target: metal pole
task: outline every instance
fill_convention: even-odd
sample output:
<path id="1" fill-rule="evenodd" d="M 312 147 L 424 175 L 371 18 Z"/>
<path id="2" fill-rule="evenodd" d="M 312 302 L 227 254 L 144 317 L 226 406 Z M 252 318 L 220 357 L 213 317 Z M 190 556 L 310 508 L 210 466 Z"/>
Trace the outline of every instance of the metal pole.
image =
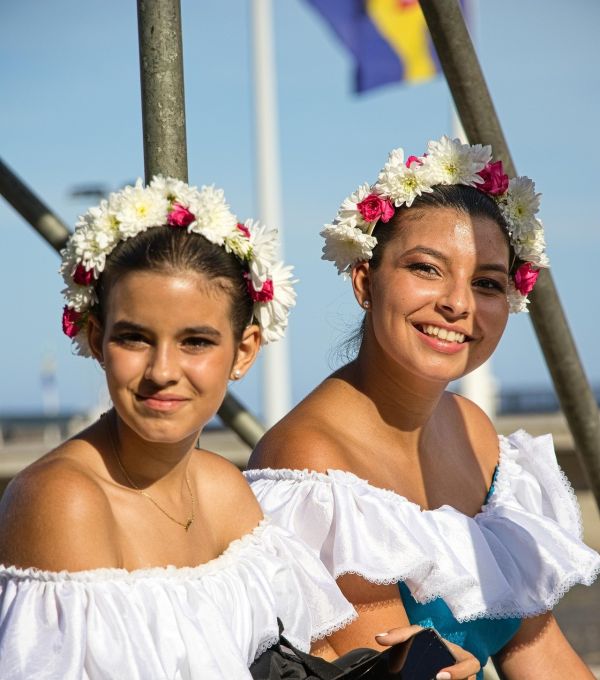
<path id="1" fill-rule="evenodd" d="M 577 454 L 600 509 L 600 420 L 598 406 L 586 377 L 550 272 L 542 270 L 531 298 L 530 312 L 532 321 L 554 383 L 555 388 L 573 436 Z M 470 143 L 491 144 L 495 158 L 502 160 L 507 174 L 516 176 L 516 170 L 479 63 L 457 0 L 419 0 L 463 126 Z"/>
<path id="2" fill-rule="evenodd" d="M 13 171 L 0 160 L 0 193 L 13 207 L 55 250 L 60 251 L 66 243 L 70 233 L 67 227 L 31 190 Z"/>
<path id="3" fill-rule="evenodd" d="M 280 183 L 275 69 L 273 51 L 272 10 L 271 0 L 252 0 L 252 23 L 254 78 L 254 94 L 256 145 L 256 159 L 259 206 L 259 217 L 266 225 L 277 227 L 281 234 L 282 226 L 281 193 Z M 287 338 L 281 338 L 278 342 L 263 348 L 263 390 L 264 418 L 267 426 L 272 426 L 291 409 L 291 397 L 289 369 L 289 355 Z M 280 252 L 283 247 L 280 240 Z"/>
<path id="4" fill-rule="evenodd" d="M 143 136 L 145 175 L 147 182 L 158 173 L 187 181 L 188 177 L 185 117 L 181 16 L 179 0 L 138 0 L 138 24 L 142 104 Z M 253 447 L 264 432 L 264 426 L 228 392 L 218 414 L 225 424 L 233 430 L 246 443 Z"/>

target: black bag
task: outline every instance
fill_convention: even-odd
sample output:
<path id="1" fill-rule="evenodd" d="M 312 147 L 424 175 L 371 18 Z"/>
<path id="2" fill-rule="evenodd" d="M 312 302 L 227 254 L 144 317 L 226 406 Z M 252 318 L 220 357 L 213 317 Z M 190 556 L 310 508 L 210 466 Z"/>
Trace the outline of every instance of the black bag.
<path id="1" fill-rule="evenodd" d="M 346 671 L 361 664 L 370 658 L 378 656 L 378 652 L 366 648 L 353 650 L 332 662 L 326 661 L 322 658 L 305 653 L 294 647 L 282 634 L 283 628 L 279 620 L 280 636 L 278 642 L 267 650 L 253 662 L 249 669 L 254 680 L 335 680 L 343 677 Z"/>

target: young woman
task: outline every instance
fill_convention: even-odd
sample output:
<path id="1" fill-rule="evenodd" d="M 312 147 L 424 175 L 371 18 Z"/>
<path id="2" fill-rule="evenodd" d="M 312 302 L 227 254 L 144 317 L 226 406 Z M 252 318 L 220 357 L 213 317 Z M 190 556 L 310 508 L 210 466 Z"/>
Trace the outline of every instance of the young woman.
<path id="1" fill-rule="evenodd" d="M 328 639 L 336 652 L 365 644 L 376 631 L 408 623 L 433 626 L 446 638 L 462 645 L 484 664 L 491 655 L 507 680 L 593 678 L 558 628 L 550 610 L 573 583 L 592 583 L 600 568 L 600 557 L 582 543 L 580 514 L 573 491 L 557 465 L 550 436 L 533 439 L 522 431 L 500 440 L 487 416 L 471 402 L 446 390 L 449 383 L 475 369 L 489 358 L 503 334 L 509 311 L 524 311 L 540 267 L 547 266 L 542 225 L 536 217 L 539 199 L 529 178 L 508 179 L 488 147 L 463 145 L 446 137 L 429 143 L 426 155 L 405 159 L 402 149 L 394 150 L 374 185 L 363 185 L 343 203 L 334 222 L 324 228 L 324 258 L 335 262 L 340 273 L 351 276 L 355 298 L 365 312 L 357 357 L 327 379 L 263 438 L 250 462 L 248 477 L 265 511 L 317 549 L 323 561 L 360 614 L 356 622 Z M 450 669 L 439 677 L 456 677 Z"/>
<path id="2" fill-rule="evenodd" d="M 265 520 L 255 498 L 238 469 L 216 454 L 195 448 L 198 435 L 220 406 L 229 380 L 238 380 L 249 370 L 261 344 L 282 336 L 294 298 L 290 269 L 275 262 L 276 234 L 250 222 L 238 224 L 219 190 L 207 186 L 199 190 L 176 180 L 157 177 L 147 186 L 127 187 L 84 215 L 63 253 L 62 273 L 67 284 L 63 326 L 81 354 L 95 358 L 104 369 L 113 408 L 80 434 L 58 447 L 14 478 L 0 504 L 0 620 L 0 677 L 13 680 L 75 679 L 180 680 L 247 678 L 250 662 L 278 638 L 278 617 L 291 641 L 307 652 L 311 640 L 337 629 L 355 615 L 318 559 L 292 536 Z"/>

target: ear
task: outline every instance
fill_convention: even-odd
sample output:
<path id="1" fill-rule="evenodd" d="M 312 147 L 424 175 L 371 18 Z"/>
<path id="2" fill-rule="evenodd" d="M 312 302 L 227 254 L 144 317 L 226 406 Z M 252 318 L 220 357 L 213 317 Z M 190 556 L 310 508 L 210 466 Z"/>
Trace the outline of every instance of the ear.
<path id="1" fill-rule="evenodd" d="M 244 329 L 241 339 L 238 344 L 235 359 L 231 371 L 232 379 L 238 379 L 244 376 L 246 372 L 250 369 L 255 360 L 261 345 L 261 335 L 259 326 L 256 324 L 251 324 Z"/>
<path id="2" fill-rule="evenodd" d="M 368 262 L 360 262 L 354 266 L 351 272 L 351 277 L 354 295 L 359 305 L 363 308 L 365 307 L 364 303 L 366 302 L 370 303 L 372 295 L 371 294 L 371 280 L 370 267 Z"/>
<path id="3" fill-rule="evenodd" d="M 103 342 L 104 331 L 103 327 L 95 315 L 90 314 L 87 321 L 86 330 L 88 342 L 92 353 L 95 359 L 102 365 L 104 360 L 103 359 L 102 340 Z"/>

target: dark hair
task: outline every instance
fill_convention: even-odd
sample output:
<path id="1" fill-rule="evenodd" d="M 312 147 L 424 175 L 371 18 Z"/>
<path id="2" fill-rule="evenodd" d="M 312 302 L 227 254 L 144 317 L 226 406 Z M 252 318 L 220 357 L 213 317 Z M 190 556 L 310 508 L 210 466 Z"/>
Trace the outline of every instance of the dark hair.
<path id="1" fill-rule="evenodd" d="M 403 206 L 396 209 L 394 215 L 390 221 L 386 223 L 379 222 L 372 233 L 377 239 L 377 244 L 374 248 L 369 264 L 371 269 L 377 269 L 380 265 L 386 245 L 394 237 L 399 219 L 408 211 L 412 214 L 431 208 L 451 208 L 473 217 L 487 217 L 496 222 L 502 230 L 509 250 L 511 271 L 515 270 L 521 262 L 516 256 L 510 242 L 508 235 L 508 226 L 496 202 L 488 195 L 473 187 L 462 185 L 435 185 L 431 193 L 424 193 L 415 199 L 410 208 Z M 364 338 L 366 327 L 366 314 L 357 328 L 351 330 L 333 355 L 348 362 L 355 358 Z"/>
<path id="2" fill-rule="evenodd" d="M 431 193 L 424 193 L 415 199 L 410 208 L 404 206 L 397 208 L 391 220 L 385 224 L 378 223 L 374 230 L 373 234 L 377 239 L 377 244 L 373 250 L 373 255 L 370 261 L 370 267 L 375 269 L 379 267 L 386 244 L 392 239 L 395 233 L 395 227 L 402 215 L 409 211 L 413 214 L 428 208 L 451 208 L 473 217 L 487 217 L 496 222 L 502 230 L 510 250 L 511 263 L 514 267 L 515 261 L 514 253 L 508 239 L 508 226 L 496 202 L 488 195 L 473 187 L 462 185 L 436 185 Z"/>
<path id="3" fill-rule="evenodd" d="M 234 254 L 226 252 L 223 247 L 213 244 L 200 234 L 188 233 L 185 229 L 164 226 L 151 228 L 140 234 L 119 243 L 107 258 L 105 269 L 100 277 L 96 289 L 99 301 L 92 310 L 103 323 L 107 297 L 111 288 L 124 274 L 134 271 L 155 271 L 172 273 L 185 272 L 198 272 L 230 295 L 231 304 L 231 322 L 234 335 L 237 341 L 241 337 L 243 330 L 252 319 L 253 303 L 247 290 L 244 267 Z"/>

